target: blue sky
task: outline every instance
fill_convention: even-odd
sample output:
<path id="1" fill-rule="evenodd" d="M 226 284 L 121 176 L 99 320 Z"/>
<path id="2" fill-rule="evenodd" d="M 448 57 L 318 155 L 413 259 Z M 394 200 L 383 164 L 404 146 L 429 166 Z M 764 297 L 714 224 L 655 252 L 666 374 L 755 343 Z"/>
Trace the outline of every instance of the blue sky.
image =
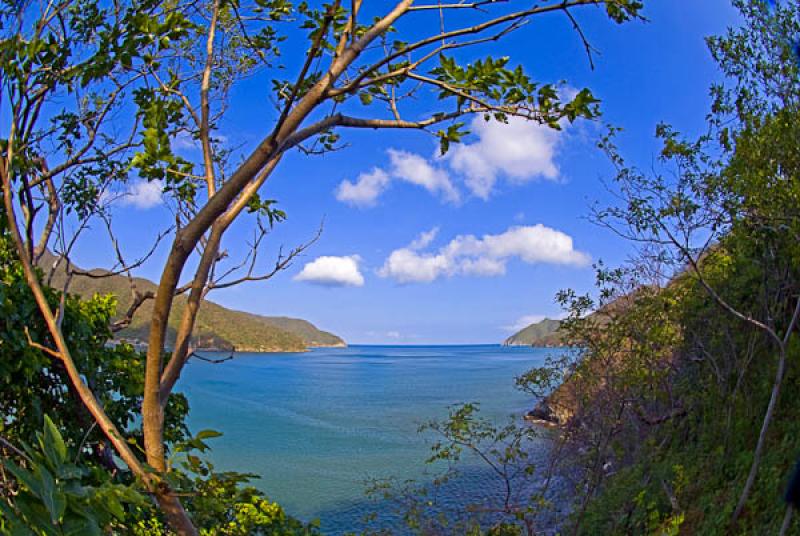
<path id="1" fill-rule="evenodd" d="M 613 265 L 624 261 L 630 246 L 585 220 L 591 203 L 607 198 L 601 181 L 612 176 L 608 161 L 595 147 L 599 126 L 583 122 L 554 135 L 526 125 L 480 127 L 445 162 L 434 159 L 435 139 L 421 132 L 342 132 L 347 149 L 317 157 L 289 154 L 264 188 L 264 197 L 277 199 L 289 218 L 270 235 L 264 262 L 281 245 L 288 248 L 312 236 L 324 217 L 323 238 L 288 270 L 265 283 L 254 283 L 212 293 L 211 299 L 226 306 L 261 314 L 302 317 L 345 338 L 349 343 L 499 343 L 527 319 L 560 314 L 553 297 L 559 289 L 591 290 L 594 276 L 591 263 L 601 259 Z M 655 125 L 663 120 L 692 135 L 702 131 L 708 106 L 708 85 L 718 77 L 702 39 L 736 23 L 737 15 L 724 0 L 693 2 L 648 0 L 645 14 L 651 22 L 615 26 L 592 7 L 576 13 L 591 42 L 600 52 L 591 71 L 580 42 L 563 16 L 544 18 L 510 36 L 501 49 L 542 81 L 566 80 L 571 88 L 589 87 L 602 101 L 603 121 L 625 128 L 619 140 L 625 156 L 646 167 L 657 149 L 653 136 Z M 237 87 L 220 133 L 233 142 L 252 145 L 265 134 L 273 114 L 266 97 L 264 80 L 256 77 Z M 119 208 L 115 224 L 132 257 L 146 249 L 143 237 L 169 223 L 169 214 L 157 198 Z M 75 258 L 83 266 L 107 265 L 111 249 L 99 239 L 84 241 Z M 226 245 L 232 254 L 241 253 L 250 228 L 244 221 L 230 230 Z M 163 249 L 136 274 L 156 280 L 165 256 Z M 292 59 L 301 49 L 287 51 L 286 61 L 290 72 Z M 531 144 L 531 153 L 518 154 L 521 144 Z"/>

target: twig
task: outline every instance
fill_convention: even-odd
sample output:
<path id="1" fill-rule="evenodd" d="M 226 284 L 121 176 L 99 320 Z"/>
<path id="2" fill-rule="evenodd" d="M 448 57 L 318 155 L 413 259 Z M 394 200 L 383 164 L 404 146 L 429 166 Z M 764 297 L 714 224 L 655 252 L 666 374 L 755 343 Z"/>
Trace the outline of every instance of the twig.
<path id="1" fill-rule="evenodd" d="M 577 32 L 582 42 L 586 52 L 591 70 L 595 69 L 593 58 L 593 53 L 600 53 L 591 46 L 582 29 L 568 8 L 564 8 L 564 12 L 571 22 L 575 31 Z"/>
<path id="2" fill-rule="evenodd" d="M 32 340 L 29 330 L 28 326 L 24 326 L 24 332 L 25 332 L 28 344 L 32 347 L 40 350 L 60 360 L 63 360 L 63 357 L 61 353 L 57 351 L 47 347 Z"/>
<path id="3" fill-rule="evenodd" d="M 214 364 L 220 364 L 230 360 L 234 359 L 235 348 L 229 355 L 223 358 L 214 359 L 202 356 L 195 351 L 190 353 L 189 359 L 194 358 L 199 359 L 206 362 Z"/>
<path id="4" fill-rule="evenodd" d="M 9 441 L 1 436 L 0 437 L 0 444 L 4 448 L 8 449 L 20 457 L 24 459 L 30 463 L 31 461 L 30 457 L 24 452 L 15 446 Z"/>

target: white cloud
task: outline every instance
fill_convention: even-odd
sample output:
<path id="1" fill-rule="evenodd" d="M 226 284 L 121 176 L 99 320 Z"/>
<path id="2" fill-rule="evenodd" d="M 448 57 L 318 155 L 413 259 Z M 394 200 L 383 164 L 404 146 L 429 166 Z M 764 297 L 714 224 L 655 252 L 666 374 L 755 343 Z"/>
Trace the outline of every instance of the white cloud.
<path id="1" fill-rule="evenodd" d="M 408 248 L 402 248 L 392 252 L 378 273 L 382 277 L 390 277 L 401 283 L 419 282 L 424 283 L 432 282 L 443 275 L 454 273 L 452 261 L 442 254 L 433 255 L 427 254 L 420 254 Z"/>
<path id="2" fill-rule="evenodd" d="M 364 278 L 359 269 L 360 257 L 355 255 L 352 256 L 322 256 L 306 264 L 300 273 L 295 276 L 293 280 L 306 282 L 331 287 L 352 286 L 359 287 L 364 285 Z"/>
<path id="3" fill-rule="evenodd" d="M 430 164 L 426 159 L 419 155 L 400 150 L 388 149 L 390 159 L 392 176 L 404 181 L 423 187 L 431 193 L 437 195 L 441 195 L 446 201 L 456 203 L 460 200 L 460 194 L 453 185 L 446 171 Z"/>
<path id="4" fill-rule="evenodd" d="M 422 233 L 418 236 L 418 238 L 411 242 L 407 248 L 413 250 L 419 250 L 428 247 L 431 243 L 435 239 L 439 232 L 439 227 L 435 227 L 430 230 Z"/>
<path id="5" fill-rule="evenodd" d="M 120 196 L 120 204 L 130 206 L 141 209 L 148 209 L 156 206 L 162 204 L 163 200 L 162 196 L 164 187 L 163 181 L 157 179 L 152 181 L 138 180 L 130 184 L 126 192 Z"/>
<path id="6" fill-rule="evenodd" d="M 173 136 L 171 145 L 173 150 L 197 150 L 201 148 L 201 145 L 198 139 L 194 138 L 191 134 L 183 130 L 179 131 Z"/>
<path id="7" fill-rule="evenodd" d="M 535 122 L 516 117 L 510 117 L 507 124 L 495 121 L 486 121 L 481 117 L 475 117 L 471 123 L 471 131 L 478 136 L 477 142 L 454 145 L 446 157 L 451 168 L 462 175 L 467 186 L 474 195 L 487 200 L 501 174 L 513 182 L 525 182 L 538 178 L 553 180 L 559 177 L 559 170 L 555 162 L 556 151 L 560 140 L 561 132 Z"/>
<path id="8" fill-rule="evenodd" d="M 562 232 L 540 225 L 512 227 L 500 234 L 494 235 L 487 234 L 480 238 L 470 235 L 460 235 L 434 252 L 420 251 L 431 243 L 430 232 L 424 233 L 408 246 L 396 250 L 391 253 L 378 273 L 383 277 L 390 277 L 401 283 L 419 282 L 424 283 L 431 282 L 439 278 L 458 275 L 493 276 L 504 275 L 508 261 L 517 258 L 529 264 L 541 263 L 577 266 L 586 266 L 591 259 L 587 254 L 574 249 L 572 237 Z"/>
<path id="9" fill-rule="evenodd" d="M 344 180 L 338 187 L 336 191 L 336 198 L 340 201 L 359 206 L 373 206 L 381 193 L 388 187 L 390 180 L 389 175 L 379 168 L 374 168 L 371 172 L 360 174 L 355 182 Z"/>
<path id="10" fill-rule="evenodd" d="M 335 193 L 337 200 L 356 206 L 367 207 L 375 206 L 378 197 L 389 187 L 391 180 L 399 180 L 423 187 L 431 194 L 440 196 L 447 202 L 456 203 L 460 202 L 460 194 L 452 183 L 446 170 L 433 165 L 423 157 L 417 154 L 393 149 L 388 149 L 389 160 L 389 172 L 377 167 L 370 172 L 360 174 L 355 181 L 344 180 L 337 187 Z"/>
<path id="11" fill-rule="evenodd" d="M 476 139 L 471 143 L 454 144 L 444 157 L 426 158 L 418 154 L 396 149 L 388 149 L 389 162 L 386 171 L 376 167 L 369 173 L 363 173 L 353 182 L 345 180 L 336 189 L 337 200 L 360 206 L 373 206 L 379 197 L 388 187 L 392 180 L 399 180 L 420 186 L 450 203 L 460 203 L 461 193 L 454 181 L 463 181 L 464 186 L 475 196 L 485 200 L 491 196 L 499 180 L 504 179 L 515 184 L 541 179 L 548 180 L 558 180 L 560 173 L 556 158 L 564 130 L 559 131 L 537 122 L 517 117 L 509 117 L 507 124 L 493 120 L 485 121 L 481 115 L 472 119 L 470 129 Z M 561 128 L 565 129 L 570 125 L 564 121 Z"/>
<path id="12" fill-rule="evenodd" d="M 580 92 L 577 88 L 569 85 L 565 85 L 559 88 L 558 93 L 559 99 L 564 103 L 571 102 L 577 97 Z"/>

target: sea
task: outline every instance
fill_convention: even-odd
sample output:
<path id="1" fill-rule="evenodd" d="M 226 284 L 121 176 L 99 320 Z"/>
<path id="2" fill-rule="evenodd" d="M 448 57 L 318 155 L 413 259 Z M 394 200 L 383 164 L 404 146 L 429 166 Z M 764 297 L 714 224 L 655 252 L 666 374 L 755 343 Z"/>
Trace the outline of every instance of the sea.
<path id="1" fill-rule="evenodd" d="M 448 408 L 464 403 L 478 403 L 481 415 L 500 426 L 512 420 L 522 424 L 522 416 L 537 402 L 514 387 L 515 377 L 542 363 L 555 350 L 493 345 L 456 346 L 355 346 L 344 348 L 319 348 L 303 353 L 239 353 L 219 364 L 193 358 L 184 370 L 177 389 L 188 396 L 191 409 L 189 423 L 193 433 L 210 428 L 224 435 L 208 441 L 212 449 L 208 454 L 217 471 L 237 471 L 259 475 L 252 483 L 284 507 L 288 513 L 306 521 L 318 520 L 323 532 L 334 536 L 361 530 L 368 523 L 373 528 L 391 528 L 402 535 L 403 501 L 365 494 L 371 483 L 389 478 L 399 487 L 431 484 L 447 467 L 426 463 L 436 436 L 430 432 L 419 433 L 420 424 L 447 416 Z M 458 466 L 459 474 L 437 490 L 447 508 L 487 500 L 500 484 L 495 474 L 479 460 L 466 456 Z M 547 440 L 530 447 L 534 456 L 546 460 Z M 224 354 L 202 354 L 208 358 L 220 360 Z"/>

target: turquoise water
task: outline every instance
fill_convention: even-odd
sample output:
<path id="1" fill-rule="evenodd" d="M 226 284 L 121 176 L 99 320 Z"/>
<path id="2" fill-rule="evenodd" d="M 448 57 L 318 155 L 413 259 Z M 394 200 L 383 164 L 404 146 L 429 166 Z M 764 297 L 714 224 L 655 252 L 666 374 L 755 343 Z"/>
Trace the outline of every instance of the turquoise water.
<path id="1" fill-rule="evenodd" d="M 317 349 L 303 354 L 237 354 L 236 358 L 219 365 L 193 360 L 184 372 L 178 388 L 190 397 L 192 431 L 213 427 L 225 434 L 212 442 L 211 459 L 219 469 L 256 473 L 262 477 L 255 484 L 294 515 L 307 520 L 319 518 L 326 533 L 335 534 L 357 527 L 362 516 L 376 508 L 363 497 L 366 479 L 390 477 L 426 479 L 424 459 L 429 455 L 430 440 L 416 432 L 421 422 L 446 415 L 448 405 L 466 402 L 480 402 L 483 415 L 500 420 L 520 415 L 532 406 L 532 400 L 512 387 L 515 376 L 543 362 L 549 350 L 492 346 L 353 346 L 340 349 Z M 487 488 L 480 481 L 488 477 L 477 466 L 461 483 L 455 482 L 449 491 L 454 502 L 469 490 Z"/>

